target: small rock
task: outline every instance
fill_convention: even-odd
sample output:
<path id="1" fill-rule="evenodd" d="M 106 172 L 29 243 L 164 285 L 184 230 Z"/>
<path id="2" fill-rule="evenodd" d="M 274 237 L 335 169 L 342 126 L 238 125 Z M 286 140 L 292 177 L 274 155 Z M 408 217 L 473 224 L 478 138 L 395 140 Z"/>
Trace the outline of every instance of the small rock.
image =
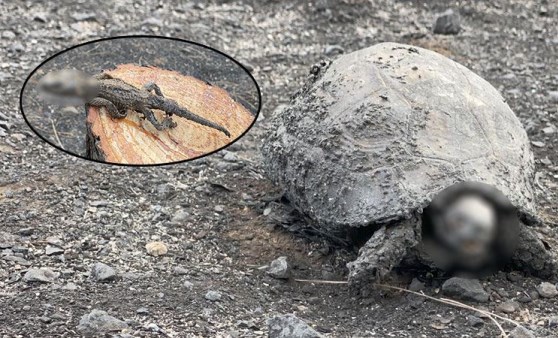
<path id="1" fill-rule="evenodd" d="M 171 222 L 176 223 L 181 223 L 187 220 L 190 216 L 190 215 L 187 211 L 183 210 L 179 210 L 173 216 L 171 220 Z"/>
<path id="2" fill-rule="evenodd" d="M 33 15 L 33 20 L 36 21 L 44 23 L 46 23 L 48 19 L 48 13 L 42 12 L 36 12 L 34 16 Z"/>
<path id="3" fill-rule="evenodd" d="M 116 332 L 121 331 L 128 328 L 128 326 L 125 322 L 107 314 L 107 312 L 100 310 L 96 309 L 87 314 L 81 317 L 79 324 L 77 328 L 79 331 L 86 335 L 99 335 L 111 332 Z"/>
<path id="4" fill-rule="evenodd" d="M 168 249 L 166 244 L 162 242 L 156 241 L 157 242 L 152 242 L 148 243 L 145 247 L 149 255 L 155 256 L 155 257 L 159 256 L 164 255 L 168 252 Z"/>
<path id="5" fill-rule="evenodd" d="M 59 237 L 54 236 L 50 236 L 46 238 L 46 240 L 47 244 L 51 244 L 50 245 L 62 247 L 63 246 L 63 242 L 62 241 Z"/>
<path id="6" fill-rule="evenodd" d="M 548 319 L 548 324 L 549 328 L 558 328 L 558 316 L 553 316 Z"/>
<path id="7" fill-rule="evenodd" d="M 28 236 L 32 235 L 35 229 L 31 227 L 27 227 L 29 228 L 23 228 L 19 229 L 18 234 L 21 236 Z"/>
<path id="8" fill-rule="evenodd" d="M 78 286 L 74 283 L 73 282 L 69 282 L 61 288 L 64 290 L 72 291 L 77 290 Z"/>
<path id="9" fill-rule="evenodd" d="M 218 205 L 214 207 L 214 209 L 216 212 L 220 212 L 224 211 L 224 207 L 220 205 Z"/>
<path id="10" fill-rule="evenodd" d="M 99 262 L 93 265 L 91 269 L 91 276 L 95 281 L 100 282 L 105 282 L 113 280 L 117 277 L 116 271 L 111 267 L 103 263 Z"/>
<path id="11" fill-rule="evenodd" d="M 236 162 L 238 160 L 238 156 L 233 152 L 232 152 L 229 151 L 224 154 L 223 159 L 224 160 L 228 162 Z"/>
<path id="12" fill-rule="evenodd" d="M 550 102 L 554 103 L 558 103 L 558 91 L 549 91 L 548 94 L 550 101 Z"/>
<path id="13" fill-rule="evenodd" d="M 469 315 L 467 318 L 470 325 L 474 327 L 479 327 L 484 325 L 484 321 L 483 319 L 473 315 Z"/>
<path id="14" fill-rule="evenodd" d="M 555 285 L 548 282 L 543 282 L 537 287 L 537 291 L 541 297 L 546 298 L 552 298 L 558 296 L 558 291 L 556 286 Z"/>
<path id="15" fill-rule="evenodd" d="M 454 277 L 449 279 L 443 283 L 442 288 L 443 293 L 449 296 L 455 297 L 459 299 L 480 302 L 487 302 L 489 299 L 489 295 L 483 288 L 479 281 L 475 279 L 467 279 L 458 277 Z"/>
<path id="16" fill-rule="evenodd" d="M 184 287 L 190 290 L 192 289 L 194 285 L 193 284 L 193 283 L 189 281 L 185 281 L 183 284 Z"/>
<path id="17" fill-rule="evenodd" d="M 75 13 L 71 14 L 71 16 L 74 20 L 79 21 L 91 21 L 96 19 L 96 14 L 93 12 L 89 12 L 85 13 Z"/>
<path id="18" fill-rule="evenodd" d="M 144 307 L 143 307 L 136 309 L 136 313 L 142 315 L 148 315 L 149 313 L 149 309 Z"/>
<path id="19" fill-rule="evenodd" d="M 269 333 L 268 338 L 319 338 L 324 337 L 312 328 L 302 320 L 292 314 L 288 314 L 286 315 L 278 316 L 271 318 L 267 321 Z"/>
<path id="20" fill-rule="evenodd" d="M 438 16 L 435 23 L 433 31 L 436 34 L 454 35 L 459 33 L 461 29 L 460 17 L 459 13 L 455 13 L 453 10 L 449 9 Z"/>
<path id="21" fill-rule="evenodd" d="M 34 282 L 45 283 L 50 283 L 54 281 L 59 275 L 50 269 L 46 268 L 33 268 L 28 270 L 25 274 L 23 278 L 24 281 L 30 283 Z"/>
<path id="22" fill-rule="evenodd" d="M 175 266 L 173 270 L 174 274 L 179 275 L 186 275 L 190 272 L 185 268 L 180 266 Z"/>
<path id="23" fill-rule="evenodd" d="M 541 148 L 545 147 L 545 143 L 540 141 L 532 141 L 531 144 L 536 147 Z"/>
<path id="24" fill-rule="evenodd" d="M 510 332 L 508 336 L 508 338 L 536 338 L 536 336 L 529 330 L 521 326 L 518 326 Z"/>
<path id="25" fill-rule="evenodd" d="M 2 33 L 2 38 L 9 40 L 15 39 L 16 35 L 13 31 L 8 30 L 3 32 Z"/>
<path id="26" fill-rule="evenodd" d="M 155 26 L 159 27 L 163 26 L 163 21 L 159 19 L 154 17 L 152 17 L 145 19 L 142 23 L 142 24 L 147 25 Z"/>
<path id="27" fill-rule="evenodd" d="M 500 304 L 496 307 L 496 310 L 501 312 L 510 314 L 518 310 L 520 306 L 519 305 L 517 302 L 513 301 L 507 301 Z"/>
<path id="28" fill-rule="evenodd" d="M 425 289 L 425 284 L 416 278 L 413 278 L 413 279 L 408 287 L 408 288 L 410 291 L 414 291 L 416 292 L 421 291 Z"/>
<path id="29" fill-rule="evenodd" d="M 290 276 L 290 269 L 287 261 L 287 257 L 283 256 L 280 257 L 272 261 L 269 268 L 267 272 L 271 277 L 279 279 L 288 279 Z"/>
<path id="30" fill-rule="evenodd" d="M 45 254 L 49 256 L 62 254 L 64 253 L 64 249 L 54 246 L 48 245 L 47 246 L 45 249 Z"/>
<path id="31" fill-rule="evenodd" d="M 0 249 L 3 249 L 10 248 L 16 244 L 15 241 L 15 236 L 7 232 L 0 231 Z"/>
<path id="32" fill-rule="evenodd" d="M 555 131 L 554 127 L 550 126 L 548 127 L 546 127 L 542 129 L 542 132 L 546 135 L 550 135 L 554 134 L 556 130 Z"/>
<path id="33" fill-rule="evenodd" d="M 221 293 L 217 291 L 209 290 L 205 295 L 205 297 L 207 300 L 214 301 L 212 302 L 220 300 L 222 297 Z"/>
<path id="34" fill-rule="evenodd" d="M 344 50 L 341 46 L 337 45 L 329 45 L 325 47 L 323 52 L 324 52 L 325 55 L 330 56 L 341 54 L 345 53 L 344 52 Z"/>

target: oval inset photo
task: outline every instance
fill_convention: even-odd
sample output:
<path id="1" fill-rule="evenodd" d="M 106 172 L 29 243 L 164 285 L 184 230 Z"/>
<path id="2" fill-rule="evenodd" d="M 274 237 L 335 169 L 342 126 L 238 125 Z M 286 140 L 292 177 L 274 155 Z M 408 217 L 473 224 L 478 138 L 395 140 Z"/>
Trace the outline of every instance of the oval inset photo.
<path id="1" fill-rule="evenodd" d="M 246 68 L 228 55 L 206 46 L 185 40 L 151 36 L 127 36 L 97 40 L 75 46 L 50 57 L 35 69 L 26 80 L 21 91 L 20 107 L 26 121 L 36 134 L 55 147 L 73 155 L 98 162 L 127 165 L 159 165 L 195 159 L 213 153 L 235 142 L 251 128 L 261 107 L 260 90 L 255 80 Z"/>

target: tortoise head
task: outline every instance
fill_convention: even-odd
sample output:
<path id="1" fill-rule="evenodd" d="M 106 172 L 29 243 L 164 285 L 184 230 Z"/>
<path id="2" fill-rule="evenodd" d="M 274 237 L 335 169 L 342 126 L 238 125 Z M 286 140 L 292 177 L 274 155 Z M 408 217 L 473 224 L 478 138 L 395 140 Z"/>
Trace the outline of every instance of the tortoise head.
<path id="1" fill-rule="evenodd" d="M 438 238 L 444 242 L 452 251 L 463 257 L 477 257 L 486 254 L 490 248 L 497 234 L 497 214 L 493 204 L 489 202 L 479 195 L 470 194 L 461 196 L 447 206 L 438 219 L 434 223 L 434 230 Z"/>
<path id="2" fill-rule="evenodd" d="M 39 89 L 45 93 L 63 97 L 78 98 L 86 99 L 94 97 L 98 90 L 96 81 L 87 74 L 78 70 L 70 69 L 64 69 L 62 70 L 49 72 L 39 80 Z"/>

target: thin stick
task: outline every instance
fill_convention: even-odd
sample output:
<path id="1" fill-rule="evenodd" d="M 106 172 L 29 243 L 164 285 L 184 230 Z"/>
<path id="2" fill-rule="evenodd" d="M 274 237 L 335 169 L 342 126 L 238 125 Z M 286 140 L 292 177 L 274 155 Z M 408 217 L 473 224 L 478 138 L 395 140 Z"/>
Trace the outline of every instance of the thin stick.
<path id="1" fill-rule="evenodd" d="M 52 119 L 50 119 L 50 120 L 55 137 L 59 144 L 62 149 L 65 150 L 65 149 L 59 137 L 54 123 Z"/>

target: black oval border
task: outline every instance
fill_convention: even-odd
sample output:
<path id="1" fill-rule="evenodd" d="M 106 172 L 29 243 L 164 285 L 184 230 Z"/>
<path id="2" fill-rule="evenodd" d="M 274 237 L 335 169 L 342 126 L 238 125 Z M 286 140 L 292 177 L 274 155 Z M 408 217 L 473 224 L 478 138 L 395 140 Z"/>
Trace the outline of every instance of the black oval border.
<path id="1" fill-rule="evenodd" d="M 92 162 L 115 166 L 136 167 L 151 167 L 173 165 L 198 160 L 218 152 L 230 146 L 235 143 L 243 137 L 252 129 L 258 118 L 262 107 L 262 97 L 261 90 L 257 81 L 248 69 L 238 61 L 232 57 L 212 47 L 196 42 L 184 39 L 163 36 L 151 35 L 126 35 L 103 38 L 89 41 L 72 46 L 56 53 L 47 58 L 32 70 L 25 80 L 20 90 L 19 103 L 19 110 L 29 128 L 42 140 L 51 146 L 68 155 Z M 23 92 L 28 82 L 35 72 L 42 67 L 45 63 L 66 52 L 79 47 L 97 42 L 121 39 L 127 38 L 149 38 L 170 40 L 195 45 L 212 51 L 222 55 L 231 60 L 243 69 L 247 73 L 254 83 L 257 89 L 258 99 L 257 111 L 253 121 L 247 129 L 239 136 L 231 142 L 222 147 L 197 157 L 180 161 L 155 164 L 129 164 L 108 162 L 91 159 L 84 156 L 71 153 L 52 143 L 35 130 L 28 120 L 23 109 Z"/>

